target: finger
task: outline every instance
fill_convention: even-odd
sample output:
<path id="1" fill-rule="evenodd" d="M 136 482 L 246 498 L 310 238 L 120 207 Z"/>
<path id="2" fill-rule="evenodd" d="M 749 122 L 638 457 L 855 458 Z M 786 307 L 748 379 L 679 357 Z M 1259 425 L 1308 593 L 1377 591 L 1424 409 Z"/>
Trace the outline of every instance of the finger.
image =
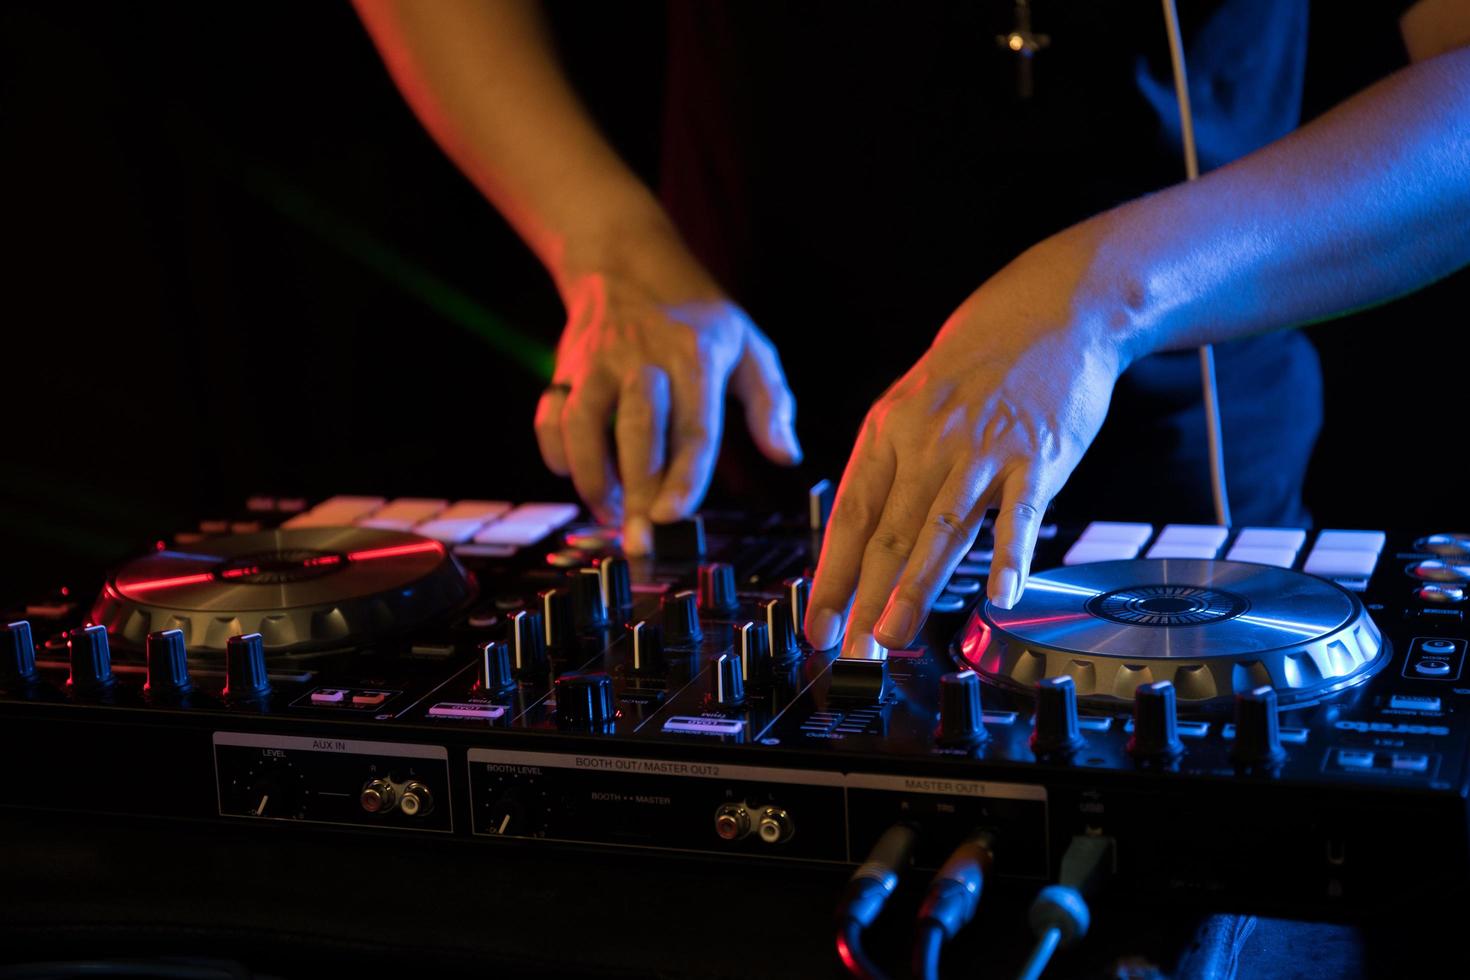
<path id="1" fill-rule="evenodd" d="M 650 513 L 659 488 L 665 461 L 665 433 L 669 411 L 669 383 L 667 375 L 656 366 L 646 365 L 631 372 L 625 377 L 619 394 L 615 430 L 618 464 L 624 491 L 624 523 L 623 544 L 625 552 L 631 555 L 647 554 L 651 547 Z"/>
<path id="2" fill-rule="evenodd" d="M 600 522 L 608 523 L 617 520 L 619 489 L 608 448 L 608 434 L 610 418 L 618 391 L 616 386 L 603 372 L 593 371 L 582 376 L 566 398 L 561 417 L 562 439 L 573 481 L 578 492 Z"/>
<path id="3" fill-rule="evenodd" d="M 772 461 L 786 465 L 795 465 L 801 461 L 802 453 L 795 431 L 795 400 L 789 386 L 777 352 L 767 337 L 752 324 L 748 328 L 746 341 L 742 355 L 731 376 L 731 388 L 745 407 L 747 426 L 760 451 Z"/>
<path id="4" fill-rule="evenodd" d="M 670 436 L 672 455 L 651 511 L 652 520 L 663 523 L 681 519 L 697 508 L 709 486 L 721 436 L 725 378 L 713 376 L 699 363 L 691 369 L 669 371 L 669 377 L 672 400 L 672 421 Z"/>
<path id="5" fill-rule="evenodd" d="M 1042 518 L 1048 502 L 1029 470 L 1018 470 L 1011 473 L 1003 483 L 995 526 L 995 548 L 987 592 L 991 601 L 1000 608 L 1010 609 L 1018 602 L 1024 589 Z"/>
<path id="6" fill-rule="evenodd" d="M 956 566 L 968 551 L 978 532 L 985 513 L 985 502 L 991 483 L 993 467 L 983 463 L 980 467 L 958 467 L 951 473 L 931 505 L 916 543 L 897 585 L 889 597 L 874 632 L 878 642 L 888 647 L 901 648 L 910 644 L 935 600 Z"/>
<path id="7" fill-rule="evenodd" d="M 561 417 L 568 395 L 564 389 L 553 386 L 544 391 L 538 402 L 534 422 L 534 429 L 541 454 L 546 465 L 555 474 L 565 477 L 571 473 L 563 440 Z"/>
<path id="8" fill-rule="evenodd" d="M 892 486 L 896 462 L 890 447 L 882 444 L 876 433 L 876 424 L 871 415 L 858 439 L 841 480 L 824 537 L 804 625 L 808 642 L 817 650 L 829 650 L 838 643 L 843 631 L 843 618 L 856 589 L 865 548 L 877 525 Z"/>

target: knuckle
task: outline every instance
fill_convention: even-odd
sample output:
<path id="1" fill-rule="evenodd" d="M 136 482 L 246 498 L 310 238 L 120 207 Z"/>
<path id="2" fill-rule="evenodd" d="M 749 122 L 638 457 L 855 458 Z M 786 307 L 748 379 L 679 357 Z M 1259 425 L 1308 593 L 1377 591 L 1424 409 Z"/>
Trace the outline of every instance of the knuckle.
<path id="1" fill-rule="evenodd" d="M 870 546 L 881 553 L 897 557 L 905 558 L 912 552 L 913 542 L 911 537 L 891 528 L 879 528 L 870 539 Z"/>
<path id="2" fill-rule="evenodd" d="M 931 527 L 935 532 L 946 537 L 958 538 L 968 536 L 970 530 L 967 521 L 956 513 L 947 511 L 938 513 L 932 516 L 930 521 Z"/>

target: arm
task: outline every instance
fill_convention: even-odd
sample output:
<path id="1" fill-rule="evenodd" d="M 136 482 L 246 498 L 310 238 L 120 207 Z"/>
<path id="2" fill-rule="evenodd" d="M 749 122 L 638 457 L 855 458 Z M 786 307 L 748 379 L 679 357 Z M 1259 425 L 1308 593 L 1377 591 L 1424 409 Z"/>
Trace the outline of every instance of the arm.
<path id="1" fill-rule="evenodd" d="M 688 252 L 655 199 L 599 134 L 558 67 L 539 5 L 533 0 L 355 0 L 357 9 L 401 91 L 432 136 L 504 216 L 548 269 L 567 307 L 568 321 L 559 345 L 553 386 L 538 404 L 535 431 L 548 467 L 571 478 L 600 520 L 624 519 L 627 548 L 636 553 L 647 544 L 649 519 L 674 520 L 695 507 L 707 488 L 720 438 L 726 384 L 744 401 L 756 444 L 772 459 L 791 464 L 801 456 L 794 432 L 794 404 L 773 346 Z M 607 433 L 615 414 L 616 465 L 609 455 Z"/>
<path id="2" fill-rule="evenodd" d="M 989 598 L 1007 609 L 1022 595 L 1042 514 L 1099 431 L 1117 377 L 1132 361 L 1153 351 L 1192 346 L 1301 324 L 1405 293 L 1470 263 L 1470 48 L 1448 49 L 1470 38 L 1470 7 L 1461 0 L 1424 0 L 1403 19 L 1409 49 L 1424 59 L 1362 92 L 1300 131 L 1219 171 L 1108 211 L 1037 244 L 984 284 L 949 318 L 926 355 L 873 406 L 849 462 L 823 546 L 806 625 L 813 646 L 831 648 L 845 632 L 844 656 L 871 656 L 877 647 L 908 644 L 953 567 L 967 551 L 988 508 L 998 509 Z"/>

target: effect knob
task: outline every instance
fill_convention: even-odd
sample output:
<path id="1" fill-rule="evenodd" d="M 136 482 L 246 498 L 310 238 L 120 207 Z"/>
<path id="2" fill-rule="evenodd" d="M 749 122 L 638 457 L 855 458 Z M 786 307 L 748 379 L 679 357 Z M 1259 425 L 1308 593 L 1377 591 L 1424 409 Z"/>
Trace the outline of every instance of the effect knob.
<path id="1" fill-rule="evenodd" d="M 785 580 L 783 584 L 786 599 L 789 605 L 795 636 L 804 638 L 803 633 L 803 622 L 808 607 L 811 588 L 810 580 L 805 577 L 796 577 Z"/>
<path id="2" fill-rule="evenodd" d="M 705 530 L 702 516 L 696 515 L 690 519 L 654 525 L 652 539 L 653 552 L 656 557 L 667 560 L 697 560 L 704 555 L 706 548 Z"/>
<path id="3" fill-rule="evenodd" d="M 1269 767 L 1281 764 L 1287 755 L 1281 744 L 1275 691 L 1267 684 L 1239 694 L 1235 701 L 1235 736 L 1230 755 L 1231 761 L 1239 765 Z"/>
<path id="4" fill-rule="evenodd" d="M 662 604 L 663 610 L 663 632 L 666 643 L 672 646 L 688 646 L 696 644 L 703 636 L 697 608 L 698 594 L 694 591 L 686 590 L 665 597 Z"/>
<path id="5" fill-rule="evenodd" d="M 559 724 L 574 728 L 597 729 L 611 725 L 616 715 L 616 704 L 613 694 L 611 678 L 604 672 L 566 673 L 556 679 L 555 686 L 557 719 Z"/>
<path id="6" fill-rule="evenodd" d="M 940 680 L 940 715 L 936 738 L 941 745 L 961 747 L 977 745 L 987 740 L 989 736 L 984 724 L 983 715 L 980 678 L 973 670 L 943 674 Z"/>
<path id="7" fill-rule="evenodd" d="M 596 568 L 585 568 L 579 570 L 573 581 L 575 623 L 579 631 L 597 630 L 608 626 L 608 613 L 604 600 L 601 574 Z"/>
<path id="8" fill-rule="evenodd" d="M 796 627 L 791 614 L 789 600 L 783 598 L 769 600 L 762 604 L 769 638 L 769 642 L 773 663 L 778 666 L 790 665 L 801 657 L 801 650 L 797 641 Z"/>
<path id="9" fill-rule="evenodd" d="M 194 686 L 190 677 L 184 635 L 179 628 L 149 633 L 146 638 L 147 678 L 144 689 L 152 696 L 182 696 L 192 691 Z"/>
<path id="10" fill-rule="evenodd" d="M 72 630 L 68 635 L 69 656 L 71 671 L 69 683 L 73 690 L 83 693 L 99 693 L 109 690 L 115 682 L 111 667 L 110 650 L 106 628 L 100 624 Z"/>
<path id="11" fill-rule="evenodd" d="M 25 685 L 33 683 L 40 678 L 35 665 L 35 649 L 29 621 L 21 620 L 0 626 L 0 682 Z"/>
<path id="12" fill-rule="evenodd" d="M 571 595 L 563 588 L 554 588 L 537 593 L 541 604 L 545 647 L 550 650 L 564 650 L 573 646 L 576 640 L 575 629 L 575 620 Z"/>
<path id="13" fill-rule="evenodd" d="M 1075 684 L 1070 676 L 1045 678 L 1037 684 L 1036 724 L 1029 742 L 1036 755 L 1069 755 L 1084 745 L 1079 726 Z"/>
<path id="14" fill-rule="evenodd" d="M 618 557 L 608 557 L 600 560 L 597 567 L 601 580 L 604 603 L 610 614 L 614 612 L 622 613 L 632 609 L 633 598 L 630 567 L 627 559 Z"/>
<path id="15" fill-rule="evenodd" d="M 1176 757 L 1185 750 L 1178 733 L 1176 706 L 1176 692 L 1172 683 L 1167 680 L 1137 686 L 1135 694 L 1134 707 L 1134 731 L 1126 747 L 1128 752 L 1138 758 L 1169 759 Z"/>
<path id="16" fill-rule="evenodd" d="M 543 619 L 539 612 L 519 610 L 509 616 L 507 623 L 507 644 L 510 650 L 513 668 L 519 676 L 530 676 L 538 674 L 544 669 L 546 662 L 546 649 Z"/>
<path id="17" fill-rule="evenodd" d="M 768 626 L 762 622 L 747 622 L 735 628 L 736 647 L 744 676 L 752 687 L 770 686 L 775 674 L 772 660 Z"/>
<path id="18" fill-rule="evenodd" d="M 717 704 L 731 707 L 743 705 L 745 701 L 744 679 L 741 663 L 738 657 L 731 653 L 720 654 L 716 662 L 713 677 L 714 688 L 712 692 L 713 698 Z"/>
<path id="19" fill-rule="evenodd" d="M 639 674 L 660 674 L 666 669 L 661 628 L 656 624 L 640 621 L 632 626 L 632 670 Z"/>
<path id="20" fill-rule="evenodd" d="M 503 694 L 515 689 L 516 685 L 509 644 L 499 641 L 489 641 L 479 645 L 479 680 L 483 691 L 492 696 Z"/>
<path id="21" fill-rule="evenodd" d="M 738 607 L 734 569 L 728 563 L 712 563 L 699 566 L 698 573 L 698 605 L 701 610 L 712 612 L 728 612 Z"/>
<path id="22" fill-rule="evenodd" d="M 227 640 L 226 653 L 226 685 L 223 693 L 227 698 L 240 699 L 261 699 L 270 693 L 271 687 L 267 672 L 262 638 L 259 632 L 231 637 Z"/>

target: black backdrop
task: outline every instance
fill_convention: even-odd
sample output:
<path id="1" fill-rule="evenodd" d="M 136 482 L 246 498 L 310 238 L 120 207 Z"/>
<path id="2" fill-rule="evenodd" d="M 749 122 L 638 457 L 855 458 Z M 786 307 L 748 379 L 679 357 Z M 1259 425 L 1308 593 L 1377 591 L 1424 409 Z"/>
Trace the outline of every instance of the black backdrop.
<path id="1" fill-rule="evenodd" d="M 0 405 L 7 445 L 0 494 L 1 586 L 52 579 L 73 566 L 113 560 L 152 537 L 232 506 L 253 492 L 473 495 L 566 498 L 571 490 L 541 468 L 529 423 L 561 312 L 541 269 L 423 132 L 400 100 L 347 3 L 67 3 L 26 0 L 0 6 L 0 178 L 5 204 L 4 377 Z M 1313 463 L 1307 501 L 1324 525 L 1463 523 L 1457 452 L 1467 277 L 1463 274 L 1415 297 L 1313 331 L 1326 366 L 1328 422 Z M 616 144 L 641 172 L 653 176 L 662 78 L 661 4 L 583 4 L 556 17 L 568 66 Z M 1386 71 L 1396 53 L 1385 39 L 1351 35 L 1314 33 L 1309 108 L 1319 108 Z M 823 474 L 804 471 L 768 484 L 780 495 Z M 815 431 L 808 415 L 803 438 L 846 441 L 852 433 Z"/>

